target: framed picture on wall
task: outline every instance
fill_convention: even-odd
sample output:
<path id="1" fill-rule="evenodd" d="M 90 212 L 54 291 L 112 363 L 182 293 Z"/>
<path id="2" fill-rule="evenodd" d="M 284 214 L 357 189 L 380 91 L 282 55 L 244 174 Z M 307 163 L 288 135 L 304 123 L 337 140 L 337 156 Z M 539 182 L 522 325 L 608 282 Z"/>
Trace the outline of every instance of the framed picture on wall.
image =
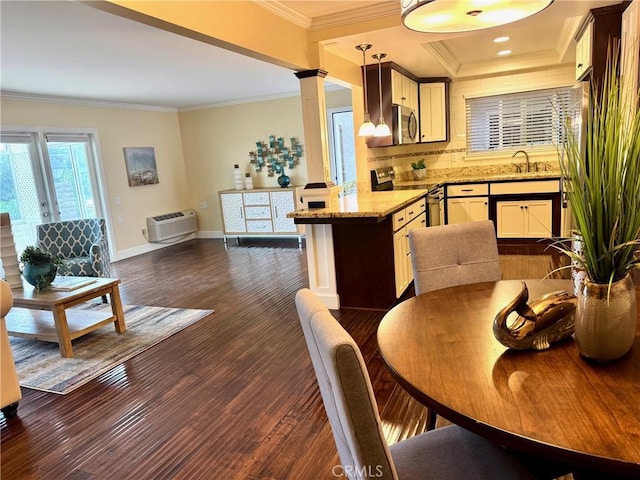
<path id="1" fill-rule="evenodd" d="M 123 147 L 126 165 L 129 187 L 153 184 L 158 184 L 159 182 L 154 149 L 153 147 Z"/>

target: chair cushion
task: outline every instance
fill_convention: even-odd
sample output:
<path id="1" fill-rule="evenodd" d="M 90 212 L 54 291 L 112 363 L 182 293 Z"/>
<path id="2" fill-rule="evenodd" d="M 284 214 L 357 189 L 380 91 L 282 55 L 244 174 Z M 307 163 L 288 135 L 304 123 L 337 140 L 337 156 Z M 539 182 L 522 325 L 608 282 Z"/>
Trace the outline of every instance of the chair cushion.
<path id="1" fill-rule="evenodd" d="M 90 257 L 67 258 L 63 259 L 63 265 L 59 266 L 57 274 L 64 276 L 94 276 L 94 273 Z"/>
<path id="2" fill-rule="evenodd" d="M 390 448 L 399 480 L 426 479 L 463 479 L 486 480 L 524 480 L 537 478 L 527 468 L 500 446 L 460 427 L 454 425 L 439 428 L 392 445 Z"/>

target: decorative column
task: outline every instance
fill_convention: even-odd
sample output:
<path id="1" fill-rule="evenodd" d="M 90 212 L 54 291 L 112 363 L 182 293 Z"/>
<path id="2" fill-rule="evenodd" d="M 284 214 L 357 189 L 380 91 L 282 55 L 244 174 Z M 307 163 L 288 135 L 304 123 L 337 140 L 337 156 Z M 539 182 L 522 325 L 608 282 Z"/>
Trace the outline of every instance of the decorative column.
<path id="1" fill-rule="evenodd" d="M 12 289 L 22 288 L 22 281 L 19 267 L 19 263 L 14 240 L 9 213 L 0 213 L 0 256 L 5 279 Z"/>
<path id="2" fill-rule="evenodd" d="M 327 72 L 317 69 L 294 73 L 300 81 L 306 151 L 308 182 L 306 186 L 295 191 L 299 208 L 322 208 L 329 207 L 332 200 L 337 199 L 340 188 L 332 183 L 330 173 L 324 82 Z M 330 224 L 307 224 L 305 230 L 309 283 L 309 287 L 323 302 L 330 309 L 339 309 L 339 298 L 337 292 L 332 232 Z"/>

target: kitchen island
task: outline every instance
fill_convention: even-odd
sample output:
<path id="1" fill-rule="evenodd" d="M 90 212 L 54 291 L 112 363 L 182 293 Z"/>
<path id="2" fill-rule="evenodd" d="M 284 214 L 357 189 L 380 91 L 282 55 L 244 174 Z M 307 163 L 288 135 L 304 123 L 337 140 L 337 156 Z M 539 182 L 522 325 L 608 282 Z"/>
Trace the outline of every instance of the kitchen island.
<path id="1" fill-rule="evenodd" d="M 327 208 L 297 210 L 286 215 L 297 224 L 305 224 L 310 288 L 321 298 L 328 308 L 358 308 L 386 310 L 392 306 L 406 289 L 410 282 L 411 270 L 407 236 L 409 229 L 426 226 L 425 200 L 427 189 L 364 192 L 331 199 Z"/>

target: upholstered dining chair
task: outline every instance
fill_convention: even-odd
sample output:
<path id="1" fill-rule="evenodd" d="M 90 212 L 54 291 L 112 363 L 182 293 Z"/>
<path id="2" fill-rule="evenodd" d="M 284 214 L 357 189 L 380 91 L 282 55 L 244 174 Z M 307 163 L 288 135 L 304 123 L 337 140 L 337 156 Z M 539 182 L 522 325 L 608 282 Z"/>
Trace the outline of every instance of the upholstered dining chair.
<path id="1" fill-rule="evenodd" d="M 104 218 L 89 218 L 48 223 L 36 226 L 36 246 L 43 250 L 62 258 L 63 264 L 58 269 L 58 275 L 64 275 L 98 277 L 110 277 L 110 260 L 106 232 L 106 226 Z"/>
<path id="2" fill-rule="evenodd" d="M 296 294 L 296 306 L 329 421 L 331 426 L 342 466 L 342 472 L 350 479 L 376 478 L 405 480 L 422 478 L 427 479 L 529 479 L 537 477 L 521 463 L 505 451 L 502 447 L 464 429 L 453 425 L 436 429 L 397 443 L 388 447 L 384 437 L 376 402 L 366 367 L 357 344 L 332 315 L 315 294 L 306 288 Z"/>
<path id="3" fill-rule="evenodd" d="M 454 224 L 420 228 L 412 230 L 409 234 L 409 240 L 416 295 L 453 286 L 500 280 L 501 274 L 495 229 L 491 220 L 460 224 Z"/>
<path id="4" fill-rule="evenodd" d="M 452 224 L 414 229 L 409 234 L 409 242 L 416 295 L 453 286 L 490 281 L 499 281 L 501 277 L 496 235 L 493 222 L 489 220 L 460 224 Z M 427 429 L 435 429 L 436 417 L 434 411 L 427 409 Z"/>

